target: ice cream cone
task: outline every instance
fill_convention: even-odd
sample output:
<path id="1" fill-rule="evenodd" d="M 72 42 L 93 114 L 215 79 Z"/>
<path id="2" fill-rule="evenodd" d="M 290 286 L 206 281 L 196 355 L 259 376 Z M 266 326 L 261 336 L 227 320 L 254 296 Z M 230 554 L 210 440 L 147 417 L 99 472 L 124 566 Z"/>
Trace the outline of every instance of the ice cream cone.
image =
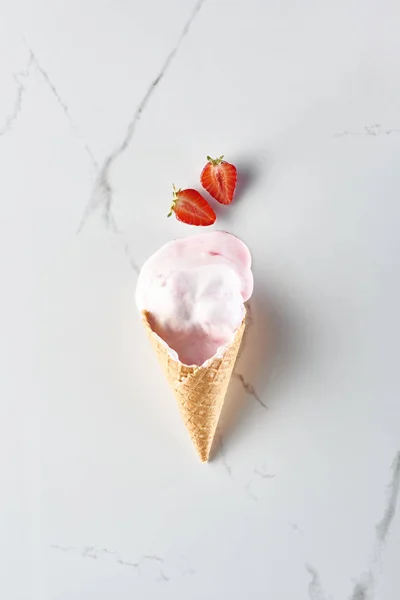
<path id="1" fill-rule="evenodd" d="M 215 357 L 208 361 L 207 366 L 186 366 L 178 360 L 174 360 L 170 354 L 166 345 L 152 329 L 148 318 L 148 314 L 145 310 L 142 314 L 142 320 L 169 383 L 177 400 L 182 417 L 201 461 L 206 462 L 209 457 L 211 447 L 222 408 L 227 389 L 238 353 L 245 327 L 245 318 L 237 330 L 233 341 L 228 345 L 220 358 Z"/>

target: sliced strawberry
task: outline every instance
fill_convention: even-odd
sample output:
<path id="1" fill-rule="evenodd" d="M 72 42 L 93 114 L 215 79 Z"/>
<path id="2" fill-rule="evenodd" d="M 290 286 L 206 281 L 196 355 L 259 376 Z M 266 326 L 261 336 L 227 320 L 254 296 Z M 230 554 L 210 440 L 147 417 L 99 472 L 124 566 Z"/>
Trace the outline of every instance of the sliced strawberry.
<path id="1" fill-rule="evenodd" d="M 208 162 L 202 171 L 200 180 L 202 185 L 212 197 L 216 199 L 219 202 L 226 205 L 231 203 L 234 195 L 237 179 L 237 171 L 235 166 L 223 160 L 223 156 L 216 159 L 213 159 L 208 156 L 207 157 Z"/>
<path id="2" fill-rule="evenodd" d="M 193 189 L 184 189 L 186 190 L 177 189 L 173 185 L 173 200 L 168 218 L 174 212 L 177 219 L 187 224 L 199 226 L 208 226 L 213 224 L 216 219 L 216 215 L 214 211 L 208 203 L 199 192 Z"/>

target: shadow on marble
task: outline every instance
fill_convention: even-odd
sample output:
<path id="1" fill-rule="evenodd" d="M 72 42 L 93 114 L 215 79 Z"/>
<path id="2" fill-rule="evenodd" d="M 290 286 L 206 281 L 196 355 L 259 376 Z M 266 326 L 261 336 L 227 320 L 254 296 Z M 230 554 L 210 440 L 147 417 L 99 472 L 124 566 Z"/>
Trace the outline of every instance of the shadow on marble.
<path id="1" fill-rule="evenodd" d="M 244 195 L 254 187 L 262 173 L 261 164 L 254 159 L 249 159 L 247 156 L 247 159 L 242 159 L 238 158 L 233 161 L 237 169 L 238 176 L 236 189 L 235 192 L 235 203 L 241 202 Z"/>
<path id="2" fill-rule="evenodd" d="M 287 378 L 291 378 L 308 357 L 304 347 L 304 337 L 303 326 L 293 313 L 290 306 L 290 300 L 279 298 L 271 292 L 257 286 L 248 307 L 248 315 L 246 331 L 228 390 L 218 427 L 218 431 L 210 458 L 216 457 L 220 450 L 221 442 L 245 426 L 244 412 L 256 410 L 260 411 L 260 419 L 268 420 L 268 411 L 279 396 L 277 392 L 279 387 Z"/>
<path id="3" fill-rule="evenodd" d="M 247 194 L 257 183 L 262 173 L 265 176 L 265 165 L 262 166 L 259 159 L 254 158 L 240 158 L 230 157 L 226 158 L 236 166 L 238 175 L 236 188 L 234 198 L 231 205 L 223 205 L 215 201 L 212 202 L 212 206 L 215 211 L 218 218 L 222 218 L 226 221 L 230 221 L 234 219 L 235 211 L 235 205 L 244 200 Z M 205 193 L 200 187 L 199 189 L 200 193 Z"/>

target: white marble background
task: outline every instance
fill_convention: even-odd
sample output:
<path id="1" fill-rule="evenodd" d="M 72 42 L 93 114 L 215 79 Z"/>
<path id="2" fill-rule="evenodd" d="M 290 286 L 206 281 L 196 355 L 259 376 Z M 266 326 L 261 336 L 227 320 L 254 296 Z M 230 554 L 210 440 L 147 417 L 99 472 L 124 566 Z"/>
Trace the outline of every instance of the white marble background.
<path id="1" fill-rule="evenodd" d="M 244 600 L 399 600 L 400 515 L 396 513 L 400 481 L 399 307 L 400 225 L 400 5 L 398 0 L 147 0 L 0 1 L 0 309 L 1 521 L 0 589 L 3 600 Z M 192 230 L 166 217 L 172 184 L 195 185 L 206 154 L 223 154 L 236 163 L 242 180 L 234 206 L 218 209 L 218 226 L 242 237 L 253 251 L 256 288 L 251 305 L 253 322 L 229 392 L 214 460 L 206 466 L 199 464 L 135 312 L 133 297 L 138 267 L 161 243 Z M 277 349 L 271 356 L 267 322 L 272 313 L 277 324 Z"/>

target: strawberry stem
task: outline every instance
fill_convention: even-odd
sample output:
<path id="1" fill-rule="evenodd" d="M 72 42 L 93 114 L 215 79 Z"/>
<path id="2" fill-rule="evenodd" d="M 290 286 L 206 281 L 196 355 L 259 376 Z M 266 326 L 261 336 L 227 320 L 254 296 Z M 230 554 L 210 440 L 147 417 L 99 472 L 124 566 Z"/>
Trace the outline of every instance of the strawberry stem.
<path id="1" fill-rule="evenodd" d="M 223 161 L 224 155 L 223 155 L 219 157 L 215 159 L 214 159 L 209 156 L 207 156 L 207 159 L 211 164 L 215 166 L 219 165 Z"/>
<path id="2" fill-rule="evenodd" d="M 167 217 L 171 217 L 173 212 L 175 208 L 176 203 L 178 199 L 178 195 L 181 190 L 176 188 L 175 184 L 172 184 L 173 188 L 173 198 L 172 203 L 170 208 L 170 212 L 167 215 Z"/>

